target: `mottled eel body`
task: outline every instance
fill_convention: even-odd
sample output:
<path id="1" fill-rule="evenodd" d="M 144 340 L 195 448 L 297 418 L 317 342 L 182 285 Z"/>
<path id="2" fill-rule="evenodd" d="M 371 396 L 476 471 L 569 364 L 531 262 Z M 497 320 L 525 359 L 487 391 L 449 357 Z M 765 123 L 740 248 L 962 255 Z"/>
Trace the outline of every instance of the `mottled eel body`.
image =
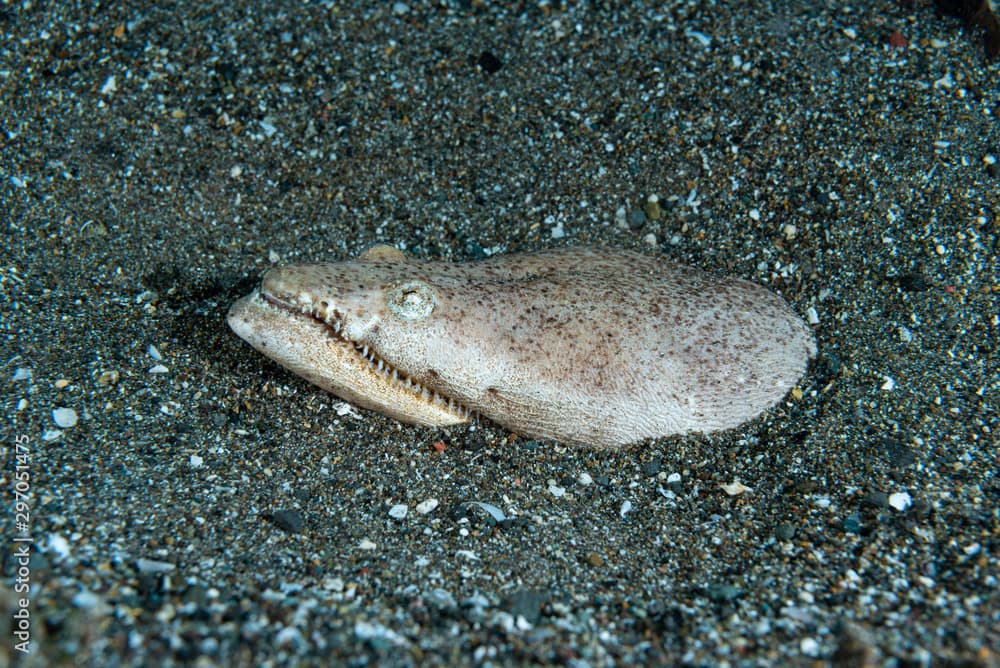
<path id="1" fill-rule="evenodd" d="M 738 426 L 779 401 L 800 378 L 817 347 L 812 333 L 780 297 L 762 287 L 739 279 L 722 278 L 638 253 L 607 249 L 569 248 L 456 264 L 412 259 L 390 246 L 375 246 L 354 261 L 284 267 L 268 271 L 257 291 L 233 304 L 227 319 L 233 330 L 255 348 L 301 376 L 351 402 L 413 424 L 438 425 L 462 423 L 476 412 L 523 436 L 598 447 L 617 446 L 648 438 L 692 431 L 706 432 Z"/>

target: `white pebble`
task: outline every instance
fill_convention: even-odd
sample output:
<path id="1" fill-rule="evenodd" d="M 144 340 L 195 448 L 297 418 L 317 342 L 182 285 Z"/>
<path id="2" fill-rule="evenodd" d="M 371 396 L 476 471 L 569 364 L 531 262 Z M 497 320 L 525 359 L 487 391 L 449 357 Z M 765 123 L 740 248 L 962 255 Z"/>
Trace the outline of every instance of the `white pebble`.
<path id="1" fill-rule="evenodd" d="M 436 509 L 439 505 L 439 501 L 435 498 L 430 498 L 418 504 L 417 504 L 415 508 L 418 513 L 423 514 L 427 514 L 431 512 Z"/>
<path id="2" fill-rule="evenodd" d="M 266 117 L 265 119 L 257 121 L 259 125 L 263 131 L 266 137 L 270 138 L 278 132 L 277 127 L 273 123 L 268 120 L 271 117 Z"/>
<path id="3" fill-rule="evenodd" d="M 196 468 L 200 468 L 204 463 L 204 458 L 198 455 L 191 455 L 189 459 L 189 463 L 191 467 Z"/>
<path id="4" fill-rule="evenodd" d="M 633 505 L 630 500 L 626 500 L 621 504 L 620 511 L 620 515 L 622 518 L 633 509 Z"/>
<path id="5" fill-rule="evenodd" d="M 888 376 L 883 376 L 884 381 L 881 387 L 881 390 L 886 391 L 892 391 L 895 386 L 895 380 Z"/>
<path id="6" fill-rule="evenodd" d="M 819 325 L 820 321 L 818 313 L 814 307 L 809 307 L 806 312 L 807 322 L 811 325 Z"/>
<path id="7" fill-rule="evenodd" d="M 912 500 L 910 496 L 907 492 L 897 492 L 890 495 L 888 501 L 889 505 L 897 510 L 902 511 L 908 509 L 912 504 Z"/>
<path id="8" fill-rule="evenodd" d="M 163 360 L 162 356 L 154 344 L 149 344 L 147 350 L 148 354 L 153 360 L 159 362 Z"/>
<path id="9" fill-rule="evenodd" d="M 395 519 L 401 519 L 405 518 L 408 512 L 408 506 L 405 504 L 396 504 L 391 507 L 388 512 L 389 516 Z"/>
<path id="10" fill-rule="evenodd" d="M 99 91 L 101 95 L 108 95 L 116 91 L 117 89 L 116 77 L 114 75 L 110 75 L 106 80 L 102 86 Z"/>
<path id="11" fill-rule="evenodd" d="M 682 478 L 680 473 L 675 472 L 668 475 L 667 480 L 668 483 L 676 483 L 681 482 Z"/>
<path id="12" fill-rule="evenodd" d="M 554 496 L 558 498 L 564 496 L 566 492 L 565 488 L 551 483 L 547 490 Z"/>
<path id="13" fill-rule="evenodd" d="M 70 543 L 66 538 L 58 534 L 53 533 L 48 535 L 45 547 L 43 551 L 54 554 L 57 562 L 65 559 L 71 554 Z"/>
<path id="14" fill-rule="evenodd" d="M 900 340 L 904 343 L 911 343 L 913 340 L 913 335 L 911 330 L 904 326 L 899 326 L 898 331 L 899 336 Z"/>
<path id="15" fill-rule="evenodd" d="M 105 610 L 107 607 L 102 598 L 90 590 L 80 590 L 71 600 L 71 604 L 78 608 L 92 611 Z"/>
<path id="16" fill-rule="evenodd" d="M 358 544 L 359 549 L 370 551 L 376 549 L 377 545 L 372 541 L 366 538 L 360 541 L 359 546 Z"/>
<path id="17" fill-rule="evenodd" d="M 20 367 L 15 370 L 12 380 L 16 382 L 18 381 L 31 380 L 33 375 L 31 368 Z"/>
<path id="18" fill-rule="evenodd" d="M 151 374 L 164 374 L 169 372 L 169 368 L 162 364 L 158 364 L 150 368 L 148 372 Z"/>
<path id="19" fill-rule="evenodd" d="M 820 653 L 820 644 L 813 638 L 807 637 L 800 640 L 800 651 L 805 655 L 811 657 L 818 657 Z"/>
<path id="20" fill-rule="evenodd" d="M 137 570 L 141 573 L 164 573 L 173 571 L 176 567 L 173 563 L 139 558 L 136 563 Z"/>
<path id="21" fill-rule="evenodd" d="M 585 486 L 589 485 L 593 483 L 593 479 L 591 475 L 586 472 L 581 472 L 578 477 L 577 480 L 580 484 Z"/>
<path id="22" fill-rule="evenodd" d="M 52 411 L 52 417 L 57 426 L 64 429 L 74 427 L 78 421 L 78 416 L 74 409 L 70 408 L 57 408 Z"/>
<path id="23" fill-rule="evenodd" d="M 333 407 L 339 417 L 348 416 L 360 420 L 364 417 L 356 411 L 352 405 L 345 402 L 340 402 Z"/>

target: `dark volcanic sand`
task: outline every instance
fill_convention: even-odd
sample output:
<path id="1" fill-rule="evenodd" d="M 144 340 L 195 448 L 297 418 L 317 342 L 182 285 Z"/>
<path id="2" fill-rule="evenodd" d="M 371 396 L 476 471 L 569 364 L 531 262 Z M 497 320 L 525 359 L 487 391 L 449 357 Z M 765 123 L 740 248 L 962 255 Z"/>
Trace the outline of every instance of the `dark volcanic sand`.
<path id="1" fill-rule="evenodd" d="M 3 431 L 8 508 L 1 521 L 6 548 L 0 665 L 22 658 L 22 665 L 561 664 L 579 667 L 657 661 L 695 665 L 756 665 L 834 660 L 843 665 L 996 665 L 1000 631 L 997 408 L 1000 197 L 1000 65 L 986 62 L 979 37 L 923 1 L 868 3 L 776 1 L 754 11 L 737 2 L 665 2 L 654 11 L 605 3 L 498 9 L 478 2 L 388 3 L 377 8 L 294 2 L 49 9 L 46 3 L 8 3 L 0 11 L 0 150 Z M 257 355 L 224 326 L 225 309 L 273 263 L 343 258 L 381 240 L 423 257 L 470 259 L 489 253 L 583 244 L 627 247 L 766 284 L 813 318 L 821 354 L 793 397 L 731 433 L 663 439 L 611 454 L 520 440 L 489 424 L 437 433 L 346 407 Z M 30 653 L 16 651 L 17 614 L 29 614 Z M 15 478 L 22 472 L 30 517 L 16 517 Z"/>

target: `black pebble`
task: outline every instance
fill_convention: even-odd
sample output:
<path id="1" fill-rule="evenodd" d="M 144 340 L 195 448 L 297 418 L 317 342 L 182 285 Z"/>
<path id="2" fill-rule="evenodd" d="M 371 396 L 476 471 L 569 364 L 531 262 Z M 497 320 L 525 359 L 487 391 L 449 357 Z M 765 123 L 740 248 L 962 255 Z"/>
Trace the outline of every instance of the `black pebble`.
<path id="1" fill-rule="evenodd" d="M 494 54 L 488 51 L 483 51 L 480 55 L 476 63 L 482 70 L 488 74 L 493 74 L 501 69 L 503 64 Z"/>
<path id="2" fill-rule="evenodd" d="M 642 209 L 631 209 L 628 214 L 628 224 L 631 229 L 636 230 L 641 229 L 644 225 L 646 221 L 646 215 Z"/>
<path id="3" fill-rule="evenodd" d="M 779 525 L 776 529 L 775 534 L 781 540 L 786 541 L 790 540 L 794 537 L 796 530 L 794 525 L 786 522 Z"/>
<path id="4" fill-rule="evenodd" d="M 662 457 L 654 457 L 653 459 L 643 464 L 642 467 L 643 474 L 647 476 L 655 476 L 660 472 L 662 465 Z"/>
<path id="5" fill-rule="evenodd" d="M 899 275 L 896 279 L 900 288 L 908 292 L 920 292 L 928 289 L 929 283 L 925 277 L 919 273 L 906 273 Z"/>
<path id="6" fill-rule="evenodd" d="M 304 528 L 304 518 L 300 512 L 296 510 L 281 509 L 274 512 L 270 519 L 279 529 L 289 533 L 298 533 Z"/>

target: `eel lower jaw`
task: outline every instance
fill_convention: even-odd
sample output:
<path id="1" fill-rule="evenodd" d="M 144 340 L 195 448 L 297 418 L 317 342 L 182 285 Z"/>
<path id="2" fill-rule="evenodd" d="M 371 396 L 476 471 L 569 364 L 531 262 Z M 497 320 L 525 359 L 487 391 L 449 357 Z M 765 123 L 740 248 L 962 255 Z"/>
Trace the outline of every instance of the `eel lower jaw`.
<path id="1" fill-rule="evenodd" d="M 366 378 L 367 392 L 381 395 L 369 398 L 382 405 L 390 397 L 407 396 L 411 402 L 418 402 L 443 413 L 442 418 L 433 420 L 433 424 L 444 425 L 466 423 L 474 417 L 474 413 L 459 402 L 419 383 L 387 362 L 367 344 L 347 338 L 339 312 L 334 309 L 319 308 L 311 304 L 296 303 L 292 300 L 280 297 L 261 288 L 258 292 L 259 301 L 267 307 L 281 311 L 287 317 L 310 320 L 324 328 L 335 341 L 354 358 L 358 375 Z M 428 425 L 428 420 L 424 417 L 414 415 L 412 420 L 407 420 L 407 406 L 399 405 L 396 410 L 389 410 L 397 419 Z"/>

